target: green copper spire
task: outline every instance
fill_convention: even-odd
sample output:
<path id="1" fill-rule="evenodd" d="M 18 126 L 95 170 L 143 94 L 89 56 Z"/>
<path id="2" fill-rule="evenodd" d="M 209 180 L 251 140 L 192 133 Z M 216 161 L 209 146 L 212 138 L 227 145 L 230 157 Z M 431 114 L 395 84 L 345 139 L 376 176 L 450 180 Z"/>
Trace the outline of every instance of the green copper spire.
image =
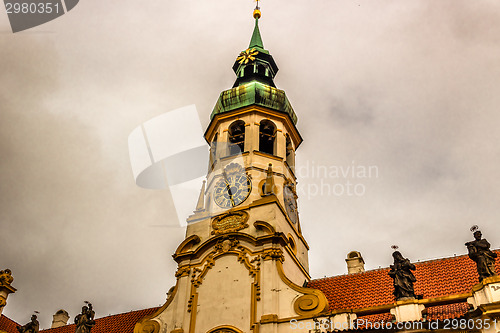
<path id="1" fill-rule="evenodd" d="M 237 78 L 233 88 L 250 82 L 256 81 L 272 87 L 276 87 L 273 80 L 278 70 L 278 68 L 271 55 L 264 47 L 258 23 L 261 17 L 261 13 L 258 5 L 253 12 L 253 17 L 255 20 L 255 25 L 250 43 L 248 48 L 240 53 L 233 66 L 233 70 L 236 74 Z"/>
<path id="2" fill-rule="evenodd" d="M 264 47 L 259 29 L 258 22 L 261 16 L 260 10 L 258 4 L 253 13 L 255 21 L 255 26 L 250 43 L 249 48 L 241 52 L 234 63 L 232 68 L 236 75 L 236 79 L 233 88 L 222 92 L 211 115 L 211 119 L 220 114 L 233 111 L 250 106 L 255 105 L 281 112 L 289 116 L 293 123 L 297 124 L 297 117 L 284 91 L 276 88 L 273 80 L 278 72 L 278 68 L 271 54 Z"/>
<path id="3" fill-rule="evenodd" d="M 258 23 L 259 18 L 257 16 L 255 19 L 255 27 L 252 36 L 249 46 L 249 49 L 254 48 L 258 49 L 260 51 L 264 51 L 264 48 L 260 32 L 259 28 Z"/>

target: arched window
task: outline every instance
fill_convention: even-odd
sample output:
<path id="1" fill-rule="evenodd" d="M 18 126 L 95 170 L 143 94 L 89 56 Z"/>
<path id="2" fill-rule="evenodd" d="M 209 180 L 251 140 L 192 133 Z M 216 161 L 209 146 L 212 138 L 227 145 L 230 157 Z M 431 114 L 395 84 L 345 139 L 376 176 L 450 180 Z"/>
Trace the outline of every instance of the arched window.
<path id="1" fill-rule="evenodd" d="M 257 68 L 257 73 L 262 76 L 266 76 L 266 70 L 264 66 L 262 65 L 258 65 Z"/>
<path id="2" fill-rule="evenodd" d="M 259 151 L 270 154 L 274 155 L 275 148 L 276 128 L 273 122 L 267 120 L 263 120 L 260 122 L 259 133 Z"/>
<path id="3" fill-rule="evenodd" d="M 294 166 L 294 150 L 292 142 L 288 134 L 286 136 L 286 161 L 289 167 L 293 170 Z"/>
<path id="4" fill-rule="evenodd" d="M 351 251 L 350 254 L 349 252 L 347 257 L 350 259 L 358 258 L 362 256 L 361 255 L 359 252 L 355 251 Z"/>
<path id="5" fill-rule="evenodd" d="M 243 69 L 244 75 L 244 76 L 248 76 L 253 74 L 254 72 L 254 66 L 252 65 L 248 65 Z"/>
<path id="6" fill-rule="evenodd" d="M 229 155 L 235 155 L 244 152 L 245 130 L 245 124 L 243 120 L 238 120 L 231 124 L 228 131 L 229 137 L 228 136 L 229 146 Z"/>
<path id="7" fill-rule="evenodd" d="M 210 160 L 210 161 L 211 166 L 215 161 L 217 157 L 217 151 L 218 137 L 218 133 L 216 133 L 213 140 L 211 144 Z"/>
<path id="8" fill-rule="evenodd" d="M 210 330 L 206 333 L 243 333 L 242 331 L 232 326 L 228 325 L 223 325 Z"/>

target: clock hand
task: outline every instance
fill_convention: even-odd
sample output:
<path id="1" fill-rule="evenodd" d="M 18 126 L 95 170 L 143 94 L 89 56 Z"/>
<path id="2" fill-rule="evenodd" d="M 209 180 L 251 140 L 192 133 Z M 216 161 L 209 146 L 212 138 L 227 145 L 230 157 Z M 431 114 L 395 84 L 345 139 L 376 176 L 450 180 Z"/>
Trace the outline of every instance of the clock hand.
<path id="1" fill-rule="evenodd" d="M 234 208 L 235 204 L 231 190 L 230 186 L 228 185 L 230 184 L 226 184 L 226 187 L 228 191 L 228 193 L 230 197 L 231 203 Z"/>
<path id="2" fill-rule="evenodd" d="M 227 176 L 224 170 L 223 174 L 224 180 L 225 181 L 227 190 L 230 197 L 231 203 L 234 208 L 235 205 L 230 185 L 227 179 Z"/>

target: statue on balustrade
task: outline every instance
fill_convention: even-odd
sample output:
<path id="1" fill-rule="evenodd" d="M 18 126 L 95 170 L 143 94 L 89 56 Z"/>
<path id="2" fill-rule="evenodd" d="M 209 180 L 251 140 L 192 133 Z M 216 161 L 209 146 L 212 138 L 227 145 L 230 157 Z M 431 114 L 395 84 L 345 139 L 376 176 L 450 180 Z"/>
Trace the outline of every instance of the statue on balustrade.
<path id="1" fill-rule="evenodd" d="M 17 329 L 19 333 L 38 333 L 39 331 L 39 323 L 35 314 L 34 313 L 31 317 L 31 321 L 28 323 L 22 326 L 17 326 Z"/>
<path id="2" fill-rule="evenodd" d="M 94 318 L 95 314 L 91 303 L 85 302 L 89 305 L 82 306 L 82 312 L 75 317 L 76 330 L 75 333 L 90 333 L 92 328 L 95 326 L 95 322 Z"/>
<path id="3" fill-rule="evenodd" d="M 411 272 L 416 269 L 414 264 L 410 263 L 410 261 L 402 256 L 402 255 L 399 251 L 395 251 L 392 255 L 394 259 L 394 264 L 390 266 L 389 276 L 393 279 L 394 291 L 394 295 L 396 300 L 401 300 L 415 298 L 414 286 L 413 286 L 416 281 L 415 275 Z"/>
<path id="4" fill-rule="evenodd" d="M 474 240 L 466 243 L 465 244 L 468 250 L 468 254 L 469 258 L 475 262 L 477 267 L 477 271 L 479 276 L 479 283 L 485 278 L 497 275 L 495 269 L 495 259 L 497 258 L 497 254 L 491 251 L 489 242 L 485 239 L 483 239 L 481 231 L 477 230 L 477 226 L 471 227 L 471 231 L 474 231 Z"/>

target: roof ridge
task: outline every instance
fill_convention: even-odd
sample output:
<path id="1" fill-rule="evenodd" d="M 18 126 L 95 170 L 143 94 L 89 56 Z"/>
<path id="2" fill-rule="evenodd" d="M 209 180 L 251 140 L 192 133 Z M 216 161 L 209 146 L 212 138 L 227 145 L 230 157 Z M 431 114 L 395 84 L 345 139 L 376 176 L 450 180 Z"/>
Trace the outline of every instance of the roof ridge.
<path id="1" fill-rule="evenodd" d="M 389 269 L 389 267 L 381 267 L 373 269 L 367 270 L 366 270 L 362 272 L 358 272 L 349 274 L 347 273 L 320 278 L 315 279 L 311 279 L 310 282 L 315 281 L 319 281 L 336 278 L 346 276 L 362 275 L 367 273 Z M 430 259 L 419 259 L 416 261 L 412 261 L 413 264 L 418 265 L 437 261 L 441 260 L 454 259 L 468 256 L 468 254 L 462 254 L 458 255 L 454 254 L 453 256 L 439 257 L 434 258 Z M 496 248 L 498 249 L 492 249 L 492 251 L 499 252 L 500 252 L 500 248 Z"/>
<path id="2" fill-rule="evenodd" d="M 17 325 L 19 325 L 19 323 L 18 323 L 12 319 L 8 317 L 3 314 L 0 315 L 0 319 L 3 318 L 4 318 L 9 321 Z"/>
<path id="3" fill-rule="evenodd" d="M 452 259 L 459 258 L 467 256 L 467 254 L 458 254 L 460 255 L 454 254 L 453 256 L 439 257 L 430 258 L 418 259 L 418 260 L 413 262 L 415 265 L 424 263 L 431 262 L 448 259 Z"/>
<path id="4" fill-rule="evenodd" d="M 452 259 L 456 258 L 465 257 L 469 255 L 466 253 L 464 254 L 458 254 L 460 255 L 455 254 L 452 256 L 442 257 L 438 257 L 426 259 L 419 259 L 415 262 L 412 263 L 416 264 L 419 264 L 428 262 L 432 262 L 445 259 Z M 500 252 L 500 248 L 496 249 L 491 249 L 491 251 Z"/>
<path id="5" fill-rule="evenodd" d="M 127 312 L 125 312 L 114 314 L 110 314 L 106 316 L 95 318 L 96 321 L 105 320 L 105 319 L 112 320 L 114 316 L 115 317 L 132 314 L 132 313 L 145 312 L 158 309 L 161 306 L 155 306 L 157 307 L 144 308 L 146 309 L 131 310 Z M 74 323 L 70 323 L 72 324 L 67 324 L 63 326 L 54 328 L 49 328 L 41 330 L 39 331 L 42 332 L 49 332 L 53 330 L 57 331 L 64 327 L 74 326 L 76 324 Z"/>
<path id="6" fill-rule="evenodd" d="M 135 312 L 138 312 L 150 310 L 159 308 L 161 306 L 155 306 L 157 307 L 143 308 L 145 309 L 132 310 L 125 312 L 114 314 L 110 314 L 106 316 L 97 318 L 95 318 L 95 320 L 112 317 L 128 314 Z"/>

